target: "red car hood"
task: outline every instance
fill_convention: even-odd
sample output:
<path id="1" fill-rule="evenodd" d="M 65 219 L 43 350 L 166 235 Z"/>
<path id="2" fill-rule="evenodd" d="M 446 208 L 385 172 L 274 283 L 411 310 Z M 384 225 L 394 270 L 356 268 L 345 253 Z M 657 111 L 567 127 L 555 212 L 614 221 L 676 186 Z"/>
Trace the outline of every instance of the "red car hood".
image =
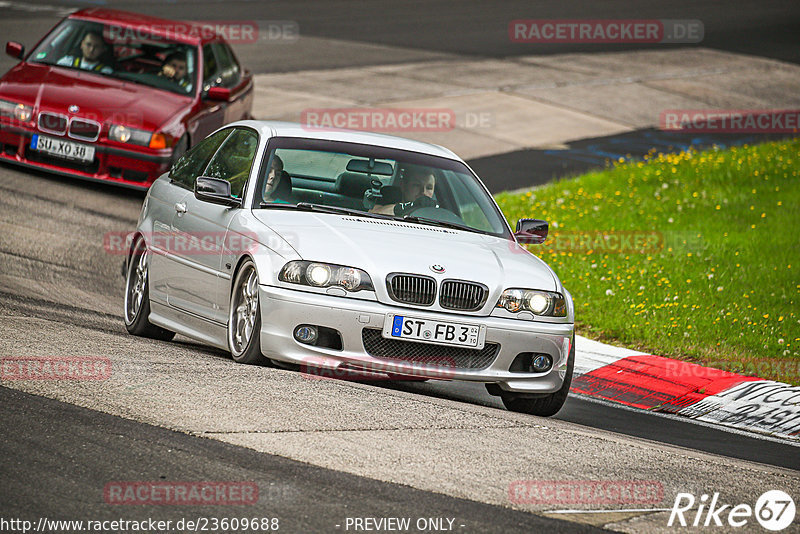
<path id="1" fill-rule="evenodd" d="M 138 84 L 96 74 L 42 64 L 20 63 L 0 79 L 0 98 L 35 106 L 37 112 L 46 110 L 67 114 L 69 106 L 78 105 L 79 111 L 70 114 L 95 120 L 102 123 L 107 121 L 148 130 L 162 130 L 181 118 L 182 114 L 190 112 L 192 98 Z"/>

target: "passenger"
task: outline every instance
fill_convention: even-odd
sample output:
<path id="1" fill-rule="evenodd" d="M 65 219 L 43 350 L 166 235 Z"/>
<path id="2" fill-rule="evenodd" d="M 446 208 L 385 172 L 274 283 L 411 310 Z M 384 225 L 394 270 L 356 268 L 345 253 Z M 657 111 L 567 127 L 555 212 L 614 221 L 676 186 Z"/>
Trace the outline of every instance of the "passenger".
<path id="1" fill-rule="evenodd" d="M 176 83 L 187 92 L 191 90 L 191 82 L 185 78 L 188 72 L 186 55 L 180 52 L 172 52 L 165 60 L 161 70 L 159 76 L 164 77 Z"/>
<path id="2" fill-rule="evenodd" d="M 282 160 L 278 155 L 273 156 L 269 173 L 265 181 L 263 194 L 262 196 L 263 202 L 282 203 L 290 203 L 287 198 L 290 194 L 291 190 L 291 186 L 290 179 L 284 170 L 284 164 Z"/>
<path id="3" fill-rule="evenodd" d="M 76 67 L 85 70 L 89 70 L 106 74 L 112 73 L 113 69 L 101 62 L 101 57 L 109 50 L 100 33 L 95 31 L 88 31 L 80 43 L 80 55 L 67 55 L 61 58 L 56 65 Z"/>
<path id="4" fill-rule="evenodd" d="M 407 166 L 400 178 L 399 183 L 402 199 L 400 203 L 376 204 L 369 212 L 390 215 L 403 215 L 415 209 L 426 207 L 436 207 L 436 203 L 433 199 L 435 184 L 435 177 L 429 168 L 413 166 Z"/>

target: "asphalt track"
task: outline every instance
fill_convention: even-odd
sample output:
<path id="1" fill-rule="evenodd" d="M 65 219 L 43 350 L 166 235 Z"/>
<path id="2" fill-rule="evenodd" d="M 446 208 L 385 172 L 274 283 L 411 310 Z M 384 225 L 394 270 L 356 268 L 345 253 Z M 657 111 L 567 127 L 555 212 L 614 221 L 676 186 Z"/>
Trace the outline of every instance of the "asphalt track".
<path id="1" fill-rule="evenodd" d="M 56 21 L 64 8 L 106 6 L 176 19 L 221 20 L 293 21 L 297 23 L 301 36 L 326 40 L 310 44 L 318 53 L 310 53 L 307 47 L 277 45 L 265 52 L 263 43 L 238 45 L 236 49 L 242 61 L 257 73 L 385 63 L 404 61 L 413 56 L 420 58 L 453 55 L 480 57 L 505 57 L 535 53 L 544 55 L 571 52 L 595 52 L 690 46 L 677 44 L 560 44 L 536 45 L 512 43 L 508 35 L 508 23 L 516 19 L 692 19 L 702 21 L 705 30 L 702 46 L 728 51 L 762 56 L 796 63 L 800 62 L 798 35 L 800 28 L 800 4 L 792 0 L 742 0 L 729 5 L 713 1 L 622 0 L 565 2 L 518 0 L 487 2 L 480 0 L 417 0 L 409 2 L 348 0 L 333 2 L 322 0 L 301 1 L 289 0 L 254 1 L 133 0 L 114 1 L 96 0 L 38 0 L 28 2 L 5 1 L 10 7 L 0 6 L 10 16 L 0 23 L 5 38 L 22 40 L 28 46 Z M 363 47 L 355 55 L 352 48 L 331 46 L 330 40 L 404 49 L 406 53 Z M 3 58 L 0 68 L 6 69 L 11 59 Z"/>
<path id="2" fill-rule="evenodd" d="M 0 430 L 5 434 L 0 446 L 4 460 L 0 469 L 0 514 L 4 517 L 110 518 L 119 515 L 115 507 L 105 505 L 97 489 L 110 479 L 236 479 L 257 480 L 265 498 L 258 512 L 286 518 L 287 531 L 331 531 L 331 521 L 347 516 L 455 516 L 472 531 L 577 530 L 578 525 L 558 523 L 542 517 L 311 466 L 272 455 L 167 430 L 0 387 Z M 798 39 L 800 8 L 796 2 L 740 2 L 733 10 L 716 3 L 683 2 L 664 7 L 662 2 L 638 2 L 634 10 L 622 2 L 541 5 L 529 2 L 497 3 L 489 10 L 484 2 L 355 3 L 297 2 L 225 2 L 224 17 L 219 2 L 114 2 L 115 7 L 186 19 L 189 4 L 193 19 L 297 20 L 304 36 L 312 36 L 303 47 L 280 47 L 269 55 L 243 44 L 237 51 L 245 63 L 259 73 L 433 58 L 454 54 L 498 57 L 530 53 L 530 48 L 507 41 L 507 22 L 515 18 L 674 18 L 703 20 L 706 30 L 705 46 L 800 62 Z M 103 231 L 132 229 L 142 200 L 141 194 L 0 166 L 0 336 L 4 354 L 24 355 L 27 347 L 47 335 L 43 329 L 48 321 L 62 322 L 77 332 L 65 335 L 52 350 L 65 354 L 97 350 L 102 334 L 121 340 L 108 350 L 120 351 L 125 342 L 119 311 L 123 284 L 118 275 L 119 257 L 105 254 L 97 241 Z M 790 469 L 800 470 L 800 455 L 794 446 L 571 397 L 557 420 L 576 425 L 592 435 L 618 434 L 657 448 L 674 446 L 693 456 L 699 451 Z M 472 385 L 435 383 L 374 386 L 377 393 L 399 391 L 416 397 L 457 401 L 467 413 L 485 407 L 500 412 L 498 401 Z M 80 2 L 25 3 L 43 8 L 35 11 L 1 7 L 8 16 L 0 20 L 0 35 L 30 44 L 58 20 L 57 10 Z M 157 511 L 159 520 L 184 516 L 185 509 L 126 508 L 125 517 L 144 517 Z M 587 50 L 575 45 L 539 49 L 542 54 Z M 511 156 L 487 162 L 492 168 L 517 167 Z M 192 515 L 220 515 L 219 511 L 191 508 Z M 207 354 L 202 348 L 183 342 L 179 348 Z M 275 481 L 282 489 L 273 493 L 263 489 Z M 0 63 L 2 71 L 12 64 L 7 56 Z M 571 475 L 602 478 L 609 473 Z M 30 324 L 23 337 L 18 323 Z M 628 45 L 592 48 L 618 50 Z M 88 228 L 91 238 L 80 237 Z"/>
<path id="3" fill-rule="evenodd" d="M 41 517 L 50 519 L 103 521 L 124 518 L 131 521 L 152 518 L 176 523 L 182 519 L 203 517 L 228 518 L 278 518 L 281 532 L 332 532 L 345 530 L 347 517 L 451 518 L 456 532 L 487 532 L 524 533 L 534 531 L 563 532 L 601 532 L 599 529 L 411 488 L 398 484 L 388 484 L 234 446 L 209 439 L 203 439 L 0 387 L 0 428 L 16 430 L 0 442 L 4 466 L 0 478 L 3 488 L 0 503 L 0 517 L 28 520 L 36 524 Z M 214 481 L 243 481 L 257 483 L 259 490 L 258 503 L 224 507 L 219 505 L 189 506 L 144 505 L 140 506 L 108 505 L 102 489 L 111 481 L 178 481 L 195 479 Z"/>

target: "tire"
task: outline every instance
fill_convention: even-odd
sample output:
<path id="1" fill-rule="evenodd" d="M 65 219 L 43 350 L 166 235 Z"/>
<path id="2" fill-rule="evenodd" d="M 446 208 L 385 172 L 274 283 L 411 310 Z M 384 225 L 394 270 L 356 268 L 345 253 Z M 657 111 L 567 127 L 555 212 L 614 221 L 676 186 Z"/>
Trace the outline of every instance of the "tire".
<path id="1" fill-rule="evenodd" d="M 144 239 L 139 238 L 133 248 L 127 266 L 124 306 L 124 320 L 127 331 L 132 335 L 167 341 L 171 340 L 176 333 L 160 327 L 149 322 L 150 309 L 149 290 L 149 271 L 148 252 Z"/>
<path id="2" fill-rule="evenodd" d="M 231 293 L 227 332 L 228 344 L 232 357 L 238 363 L 258 365 L 270 365 L 270 361 L 261 352 L 260 341 L 261 319 L 258 292 L 258 277 L 253 260 L 246 259 L 235 275 Z"/>
<path id="3" fill-rule="evenodd" d="M 573 374 L 575 355 L 575 339 L 573 335 L 570 352 L 568 358 L 567 369 L 565 378 L 561 388 L 555 392 L 551 394 L 535 397 L 529 397 L 507 392 L 501 392 L 501 399 L 506 408 L 511 411 L 546 417 L 552 416 L 559 412 L 566 400 L 569 392 Z"/>

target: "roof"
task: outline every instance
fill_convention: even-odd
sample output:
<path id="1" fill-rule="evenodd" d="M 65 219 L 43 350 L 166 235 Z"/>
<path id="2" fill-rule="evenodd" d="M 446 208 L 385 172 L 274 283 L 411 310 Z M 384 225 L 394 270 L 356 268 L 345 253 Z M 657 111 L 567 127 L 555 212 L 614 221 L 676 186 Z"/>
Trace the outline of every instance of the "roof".
<path id="1" fill-rule="evenodd" d="M 291 137 L 346 142 L 378 146 L 426 154 L 455 160 L 462 161 L 457 155 L 448 149 L 437 145 L 406 138 L 371 132 L 342 129 L 317 129 L 290 122 L 255 120 L 233 122 L 233 125 L 246 125 L 260 131 L 263 135 L 271 137 Z"/>
<path id="2" fill-rule="evenodd" d="M 200 21 L 180 21 L 167 19 L 119 10 L 103 8 L 86 8 L 70 14 L 68 18 L 76 18 L 111 25 L 116 25 L 126 28 L 133 28 L 163 37 L 170 40 L 190 44 L 201 44 L 223 38 L 216 32 L 214 23 L 204 23 Z"/>

